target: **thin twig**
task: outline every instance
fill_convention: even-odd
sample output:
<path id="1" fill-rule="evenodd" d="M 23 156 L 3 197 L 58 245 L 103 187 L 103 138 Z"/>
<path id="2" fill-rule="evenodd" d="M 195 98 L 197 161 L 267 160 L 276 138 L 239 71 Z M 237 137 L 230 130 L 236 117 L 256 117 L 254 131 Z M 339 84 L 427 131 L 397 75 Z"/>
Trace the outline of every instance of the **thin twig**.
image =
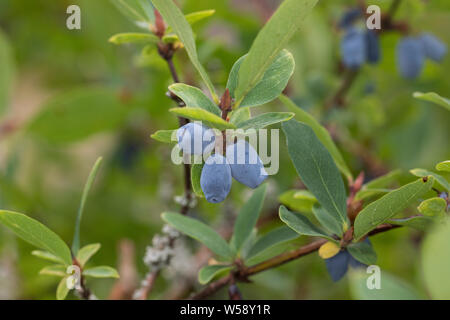
<path id="1" fill-rule="evenodd" d="M 142 288 L 141 295 L 139 298 L 139 300 L 147 300 L 148 297 L 150 292 L 152 291 L 154 284 L 159 274 L 159 270 L 157 271 L 151 272 L 144 281 L 145 281 L 145 285 Z"/>

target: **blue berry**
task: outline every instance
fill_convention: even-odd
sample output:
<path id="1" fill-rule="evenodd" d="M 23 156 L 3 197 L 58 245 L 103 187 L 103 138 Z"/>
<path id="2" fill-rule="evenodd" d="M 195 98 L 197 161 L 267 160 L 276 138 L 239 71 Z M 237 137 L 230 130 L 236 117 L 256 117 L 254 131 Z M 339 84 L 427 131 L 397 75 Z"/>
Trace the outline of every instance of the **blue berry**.
<path id="1" fill-rule="evenodd" d="M 225 158 L 221 155 L 216 153 L 210 156 L 206 161 L 203 167 L 200 178 L 200 182 L 201 188 L 204 194 L 207 201 L 211 203 L 218 203 L 224 201 L 230 191 L 232 182 L 231 175 L 231 170 L 230 166 Z"/>
<path id="2" fill-rule="evenodd" d="M 325 259 L 326 267 L 333 281 L 336 282 L 340 280 L 346 273 L 348 269 L 349 259 L 350 261 L 350 254 L 345 250 L 343 250 L 331 258 L 327 259 Z"/>
<path id="3" fill-rule="evenodd" d="M 182 149 L 184 153 L 189 154 L 199 155 L 206 154 L 210 152 L 214 149 L 215 143 L 215 135 L 213 130 L 201 124 L 197 123 L 188 123 L 182 127 L 177 130 L 177 138 L 179 147 Z"/>
<path id="4" fill-rule="evenodd" d="M 447 46 L 441 41 L 433 35 L 428 33 L 423 33 L 419 38 L 422 44 L 425 55 L 430 59 L 439 62 L 443 59 L 447 52 Z"/>
<path id="5" fill-rule="evenodd" d="M 261 160 L 256 151 L 251 145 L 244 140 L 238 140 L 236 143 L 227 147 L 226 152 L 227 160 L 231 167 L 232 177 L 241 183 L 251 188 L 256 188 L 268 177 Z"/>
<path id="6" fill-rule="evenodd" d="M 421 73 L 424 63 L 425 56 L 422 44 L 417 38 L 411 37 L 406 37 L 401 40 L 397 46 L 396 54 L 397 56 L 397 64 L 400 74 L 404 77 L 408 79 L 414 79 Z"/>
<path id="7" fill-rule="evenodd" d="M 366 33 L 366 42 L 367 60 L 368 62 L 374 64 L 379 62 L 381 55 L 381 53 L 378 34 L 374 31 L 369 29 Z"/>
<path id="8" fill-rule="evenodd" d="M 339 26 L 342 28 L 347 28 L 351 26 L 356 20 L 362 17 L 362 12 L 360 8 L 353 8 L 348 10 L 343 14 L 339 23 Z"/>
<path id="9" fill-rule="evenodd" d="M 345 66 L 350 69 L 358 69 L 366 60 L 366 38 L 363 32 L 355 28 L 349 28 L 341 41 L 341 49 L 342 61 Z"/>

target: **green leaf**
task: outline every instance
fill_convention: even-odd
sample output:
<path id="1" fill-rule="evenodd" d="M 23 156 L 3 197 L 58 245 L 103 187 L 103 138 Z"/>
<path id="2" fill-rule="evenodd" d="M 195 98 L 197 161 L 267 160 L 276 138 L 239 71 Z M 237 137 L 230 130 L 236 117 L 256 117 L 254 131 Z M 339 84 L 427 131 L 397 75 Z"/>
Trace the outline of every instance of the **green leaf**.
<path id="1" fill-rule="evenodd" d="M 245 258 L 247 260 L 258 255 L 259 254 L 263 253 L 267 250 L 279 244 L 284 243 L 288 241 L 293 240 L 299 237 L 299 234 L 290 228 L 286 226 L 282 226 L 271 231 L 259 238 L 254 244 L 249 251 L 249 252 Z"/>
<path id="2" fill-rule="evenodd" d="M 111 37 L 108 41 L 114 44 L 118 45 L 131 43 L 144 44 L 153 43 L 151 44 L 156 44 L 159 42 L 159 38 L 155 35 L 148 33 L 120 33 Z"/>
<path id="3" fill-rule="evenodd" d="M 195 107 L 203 109 L 220 117 L 221 115 L 221 111 L 219 107 L 215 104 L 199 89 L 195 87 L 180 83 L 177 83 L 169 86 L 169 90 L 177 96 L 184 101 L 185 105 L 189 107 Z"/>
<path id="4" fill-rule="evenodd" d="M 95 267 L 83 270 L 83 275 L 87 277 L 100 278 L 119 278 L 119 274 L 118 273 L 114 268 L 107 266 L 98 266 L 96 267 Z"/>
<path id="5" fill-rule="evenodd" d="M 6 109 L 8 107 L 13 83 L 14 82 L 15 66 L 12 49 L 7 39 L 5 34 L 0 30 L 0 92 L 0 115 L 2 115 Z"/>
<path id="6" fill-rule="evenodd" d="M 50 252 L 38 250 L 34 250 L 30 253 L 33 255 L 39 258 L 53 262 L 60 263 L 64 263 L 64 260 L 50 253 Z"/>
<path id="7" fill-rule="evenodd" d="M 365 188 L 361 190 L 356 194 L 355 199 L 356 201 L 363 200 L 376 196 L 382 195 L 388 193 L 392 191 L 392 189 L 369 189 Z"/>
<path id="8" fill-rule="evenodd" d="M 312 193 L 307 190 L 288 190 L 279 196 L 280 203 L 295 211 L 306 213 L 312 212 L 313 205 L 318 202 Z"/>
<path id="9" fill-rule="evenodd" d="M 216 254 L 224 258 L 229 260 L 233 258 L 233 253 L 226 241 L 215 231 L 205 224 L 199 221 L 189 217 L 187 217 L 177 213 L 171 213 L 167 212 L 162 214 L 162 219 L 169 224 L 181 232 L 195 239 L 203 244 Z"/>
<path id="10" fill-rule="evenodd" d="M 211 16 L 215 13 L 215 10 L 202 10 L 204 11 L 199 11 L 184 15 L 186 20 L 191 26 L 196 23 L 202 20 Z M 166 31 L 166 33 L 168 33 L 172 32 L 172 28 L 169 26 Z"/>
<path id="11" fill-rule="evenodd" d="M 251 117 L 250 107 L 242 107 L 232 111 L 229 116 L 230 120 L 230 123 L 237 125 L 240 123 L 250 119 Z"/>
<path id="12" fill-rule="evenodd" d="M 436 170 L 441 171 L 450 172 L 450 160 L 446 160 L 446 161 L 441 162 L 436 165 Z"/>
<path id="13" fill-rule="evenodd" d="M 290 39 L 299 29 L 303 22 L 310 13 L 316 4 L 318 0 L 285 0 L 275 12 L 259 33 L 253 43 L 246 58 L 243 61 L 239 70 L 239 76 L 238 85 L 235 92 L 235 96 L 238 106 L 245 97 L 262 79 L 266 71 L 280 52 L 287 44 Z"/>
<path id="14" fill-rule="evenodd" d="M 231 270 L 231 267 L 227 265 L 209 265 L 200 269 L 199 273 L 198 274 L 198 279 L 199 283 L 203 285 L 208 283 L 209 282 L 219 274 L 221 274 Z"/>
<path id="15" fill-rule="evenodd" d="M 419 213 L 420 211 L 423 215 L 433 217 L 437 216 L 441 216 L 444 214 L 447 207 L 447 203 L 445 199 L 439 197 L 435 197 L 433 198 L 427 199 L 421 202 L 419 206 L 418 207 Z"/>
<path id="16" fill-rule="evenodd" d="M 376 264 L 377 259 L 377 255 L 373 248 L 371 244 L 366 242 L 357 242 L 359 243 L 354 243 L 349 245 L 347 248 L 348 252 L 358 261 L 364 264 L 368 265 L 372 265 Z"/>
<path id="17" fill-rule="evenodd" d="M 383 271 L 380 274 L 380 289 L 372 288 L 374 289 L 369 289 L 367 284 L 368 282 L 373 283 L 369 277 L 373 278 L 374 274 L 368 274 L 364 271 L 358 270 L 352 270 L 349 272 L 350 290 L 354 298 L 360 300 L 416 300 L 423 299 L 410 285 L 399 279 Z"/>
<path id="18" fill-rule="evenodd" d="M 65 300 L 70 290 L 67 286 L 67 278 L 70 276 L 66 276 L 60 281 L 57 288 L 56 295 L 57 300 Z"/>
<path id="19" fill-rule="evenodd" d="M 257 106 L 267 103 L 277 98 L 285 88 L 294 71 L 295 65 L 294 59 L 291 53 L 286 50 L 282 50 L 265 72 L 263 77 L 245 96 L 239 105 L 240 107 Z M 230 91 L 231 96 L 235 99 L 235 91 L 238 86 L 238 78 L 241 65 L 247 55 L 242 56 L 244 57 L 239 58 L 233 66 L 227 83 L 227 87 Z"/>
<path id="20" fill-rule="evenodd" d="M 413 216 L 413 217 L 394 219 L 389 219 L 387 222 L 394 225 L 398 225 L 407 227 L 415 229 L 422 231 L 425 231 L 432 225 L 433 221 L 431 218 L 423 216 Z"/>
<path id="21" fill-rule="evenodd" d="M 17 235 L 25 241 L 39 248 L 43 249 L 60 258 L 67 265 L 71 265 L 72 263 L 71 253 L 69 248 L 59 236 L 39 222 L 23 214 L 9 211 L 0 210 L 0 223 L 2 223 Z"/>
<path id="22" fill-rule="evenodd" d="M 412 202 L 420 197 L 432 188 L 434 179 L 430 176 L 425 183 L 423 178 L 395 190 L 387 194 L 378 200 L 373 202 L 364 208 L 356 217 L 354 225 L 354 236 L 355 240 L 358 240 L 370 231 L 391 218 L 412 204 Z"/>
<path id="23" fill-rule="evenodd" d="M 177 142 L 176 134 L 177 130 L 157 130 L 153 135 L 152 133 L 151 138 L 160 142 L 172 144 L 171 143 Z"/>
<path id="24" fill-rule="evenodd" d="M 201 174 L 204 164 L 192 164 L 191 169 L 191 180 L 192 188 L 195 194 L 200 197 L 204 197 L 204 194 L 202 188 L 201 190 L 200 180 Z"/>
<path id="25" fill-rule="evenodd" d="M 146 0 L 111 0 L 112 3 L 128 18 L 144 29 L 148 30 L 154 19 L 153 7 L 150 1 Z"/>
<path id="26" fill-rule="evenodd" d="M 72 254 L 77 255 L 80 245 L 80 230 L 82 217 L 87 197 L 91 188 L 103 159 L 99 157 L 92 168 L 85 185 L 82 196 L 76 219 L 74 235 L 72 245 Z"/>
<path id="27" fill-rule="evenodd" d="M 319 222 L 324 228 L 333 234 L 335 234 L 341 237 L 343 234 L 343 229 L 341 224 L 340 221 L 335 218 L 335 216 L 331 215 L 321 206 L 317 203 L 312 207 L 312 211 Z"/>
<path id="28" fill-rule="evenodd" d="M 347 216 L 346 197 L 346 193 L 343 181 L 338 169 L 330 154 L 317 137 L 311 127 L 295 120 L 290 120 L 282 124 L 282 128 L 286 136 L 288 151 L 295 168 L 302 181 L 328 213 L 340 221 L 344 231 L 349 227 L 349 221 Z"/>
<path id="29" fill-rule="evenodd" d="M 76 258 L 81 267 L 84 267 L 91 257 L 96 254 L 101 247 L 101 243 L 93 243 L 95 244 L 90 244 L 83 247 L 79 250 L 76 256 Z"/>
<path id="30" fill-rule="evenodd" d="M 448 191 L 450 191 L 450 184 L 445 178 L 440 175 L 430 171 L 423 169 L 422 169 L 416 168 L 418 169 L 413 169 L 409 171 L 415 176 L 420 177 L 433 176 L 436 182 L 443 187 Z"/>
<path id="31" fill-rule="evenodd" d="M 47 275 L 61 277 L 67 277 L 66 268 L 64 265 L 52 265 L 50 266 L 44 267 L 44 268 L 40 270 L 39 274 L 43 275 Z"/>
<path id="32" fill-rule="evenodd" d="M 444 300 L 450 299 L 450 273 L 448 272 L 450 269 L 450 220 L 447 219 L 446 223 L 436 226 L 438 227 L 428 234 L 422 246 L 422 265 L 425 284 L 430 294 L 433 299 Z"/>
<path id="33" fill-rule="evenodd" d="M 384 175 L 372 180 L 364 185 L 362 189 L 362 190 L 367 189 L 380 189 L 388 187 L 394 182 L 398 180 L 399 176 L 402 174 L 402 170 L 398 169 L 399 170 L 394 170 Z"/>
<path id="34" fill-rule="evenodd" d="M 253 194 L 249 200 L 245 202 L 238 214 L 234 227 L 233 235 L 231 241 L 231 245 L 239 252 L 243 244 L 247 240 L 256 224 L 261 210 L 263 206 L 265 196 L 267 187 L 267 184 L 263 184 L 256 189 Z"/>
<path id="35" fill-rule="evenodd" d="M 450 100 L 439 95 L 437 93 L 431 92 L 428 93 L 414 92 L 413 95 L 414 98 L 417 98 L 425 101 L 429 101 L 439 105 L 450 111 Z"/>
<path id="36" fill-rule="evenodd" d="M 193 120 L 204 121 L 207 126 L 221 130 L 230 129 L 235 129 L 236 127 L 232 124 L 224 120 L 220 117 L 214 114 L 203 109 L 191 107 L 183 107 L 179 108 L 173 108 L 168 110 L 178 116 L 186 118 Z"/>
<path id="37" fill-rule="evenodd" d="M 33 119 L 29 125 L 28 130 L 33 134 L 51 143 L 58 144 L 75 142 L 86 138 L 96 133 L 111 130 L 120 126 L 124 121 L 131 107 L 121 103 L 119 100 L 115 91 L 111 89 L 87 87 L 69 91 L 61 94 L 53 98 L 44 105 L 41 112 Z"/>
<path id="38" fill-rule="evenodd" d="M 301 235 L 304 235 L 320 237 L 328 239 L 335 241 L 335 240 L 309 221 L 306 217 L 300 214 L 291 212 L 285 207 L 282 204 L 279 209 L 279 215 L 281 220 L 288 226 L 295 231 Z"/>
<path id="39" fill-rule="evenodd" d="M 268 112 L 270 113 L 265 113 L 254 117 L 248 120 L 238 123 L 237 127 L 245 130 L 251 128 L 256 130 L 264 128 L 271 125 L 289 120 L 295 115 L 289 112 Z"/>
<path id="40" fill-rule="evenodd" d="M 180 10 L 172 0 L 152 0 L 153 5 L 156 7 L 163 17 L 165 22 L 171 27 L 178 36 L 180 40 L 183 44 L 192 63 L 199 73 L 209 90 L 216 104 L 219 100 L 215 92 L 214 87 L 205 70 L 201 64 L 198 58 L 196 46 L 193 33 L 190 25 Z"/>
<path id="41" fill-rule="evenodd" d="M 326 147 L 333 158 L 337 166 L 344 176 L 348 179 L 352 179 L 352 175 L 350 170 L 344 160 L 340 152 L 334 143 L 327 129 L 322 126 L 311 115 L 299 107 L 286 96 L 284 95 L 280 95 L 279 99 L 288 109 L 296 114 L 295 118 L 300 121 L 310 126 L 322 144 Z"/>

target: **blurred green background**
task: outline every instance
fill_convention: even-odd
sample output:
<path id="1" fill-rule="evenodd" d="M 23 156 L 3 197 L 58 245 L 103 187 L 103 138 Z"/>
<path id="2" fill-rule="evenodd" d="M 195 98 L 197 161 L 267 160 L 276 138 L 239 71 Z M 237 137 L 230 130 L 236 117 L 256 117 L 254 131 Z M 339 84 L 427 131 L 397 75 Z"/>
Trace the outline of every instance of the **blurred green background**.
<path id="1" fill-rule="evenodd" d="M 42 222 L 70 242 L 83 185 L 97 156 L 103 156 L 105 161 L 88 201 L 82 226 L 82 244 L 102 242 L 102 250 L 92 259 L 95 264 L 117 265 L 119 240 L 130 239 L 136 247 L 136 264 L 141 278 L 147 270 L 142 260 L 146 247 L 162 225 L 160 212 L 179 209 L 173 198 L 182 194 L 182 167 L 173 165 L 170 160 L 171 147 L 150 139 L 150 134 L 160 129 L 175 129 L 179 122 L 168 111 L 174 104 L 165 94 L 172 80 L 165 64 L 156 54 L 143 57 L 139 46 L 115 46 L 108 42 L 109 37 L 120 32 L 141 31 L 107 0 L 75 0 L 67 1 L 33 0 L 1 0 L 0 5 L 0 46 L 10 47 L 11 59 L 1 72 L 13 72 L 11 97 L 0 110 L 0 208 L 22 212 Z M 296 69 L 287 92 L 297 103 L 339 134 L 337 142 L 355 176 L 364 169 L 369 177 L 375 175 L 353 145 L 363 146 L 387 170 L 399 168 L 405 170 L 404 181 L 413 180 L 406 170 L 418 167 L 432 169 L 437 162 L 450 158 L 450 117 L 448 111 L 438 106 L 411 98 L 414 91 L 432 91 L 450 97 L 450 60 L 449 56 L 440 64 L 427 62 L 422 75 L 414 81 L 403 80 L 398 74 L 395 63 L 395 46 L 401 35 L 392 32 L 382 36 L 382 62 L 375 66 L 365 66 L 348 95 L 346 107 L 326 111 L 323 106 L 339 85 L 342 74 L 339 69 L 339 32 L 334 26 L 345 9 L 356 2 L 350 1 L 321 1 L 304 27 L 287 47 L 295 56 Z M 185 13 L 215 8 L 215 15 L 195 25 L 199 55 L 219 92 L 223 92 L 229 71 L 235 60 L 247 52 L 253 39 L 279 2 L 266 0 L 188 0 L 180 2 Z M 254 283 L 241 285 L 244 297 L 258 299 L 344 299 L 352 297 L 346 278 L 336 284 L 331 282 L 322 260 L 315 254 L 254 277 Z M 57 282 L 55 278 L 37 275 L 44 263 L 31 255 L 32 247 L 0 227 L 0 299 L 54 299 Z M 411 284 L 419 293 L 426 297 L 420 266 L 420 247 L 422 234 L 401 229 L 372 238 L 381 268 Z M 409 0 L 402 3 L 395 19 L 407 20 L 415 32 L 430 31 L 446 43 L 450 44 L 450 5 L 448 0 Z M 246 188 L 234 182 L 231 195 L 225 204 L 213 205 L 201 199 L 191 214 L 217 227 L 229 222 L 250 193 Z M 270 190 L 265 206 L 267 212 L 276 207 L 278 195 L 298 184 L 298 178 L 282 143 L 280 154 L 280 173 L 269 178 Z M 188 260 L 158 279 L 151 298 L 164 298 L 183 273 L 189 273 Z M 199 78 L 184 52 L 178 52 L 175 58 L 176 66 L 184 82 L 200 86 Z M 82 30 L 66 29 L 66 8 L 71 4 L 80 5 L 82 14 Z M 107 297 L 114 280 L 93 280 L 87 283 L 100 298 Z M 184 252 L 187 259 L 194 259 L 195 243 L 187 241 Z M 285 110 L 278 101 L 257 110 Z M 274 253 L 297 246 L 300 241 L 277 248 Z M 392 1 L 371 1 L 386 9 Z"/>

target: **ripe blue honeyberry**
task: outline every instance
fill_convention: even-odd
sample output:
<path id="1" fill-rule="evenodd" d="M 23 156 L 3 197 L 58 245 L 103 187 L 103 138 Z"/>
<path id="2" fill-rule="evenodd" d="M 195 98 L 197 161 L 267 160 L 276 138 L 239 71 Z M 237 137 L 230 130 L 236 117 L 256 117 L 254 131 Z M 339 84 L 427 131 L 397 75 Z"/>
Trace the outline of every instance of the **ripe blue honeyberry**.
<path id="1" fill-rule="evenodd" d="M 200 182 L 201 188 L 204 194 L 207 201 L 211 203 L 218 203 L 223 201 L 227 196 L 231 188 L 232 181 L 231 174 L 231 170 L 230 166 L 225 158 L 221 155 L 216 153 L 210 156 L 206 161 L 203 167 L 200 178 Z"/>
<path id="2" fill-rule="evenodd" d="M 241 183 L 251 188 L 256 188 L 268 177 L 261 160 L 256 151 L 246 140 L 239 140 L 234 144 L 227 146 L 226 151 L 226 156 L 231 168 L 232 177 Z"/>
<path id="3" fill-rule="evenodd" d="M 425 56 L 422 44 L 417 38 L 411 37 L 404 37 L 397 46 L 396 54 L 397 58 L 397 64 L 400 74 L 404 77 L 408 79 L 414 79 L 421 73 L 424 63 Z"/>
<path id="4" fill-rule="evenodd" d="M 210 152 L 214 149 L 215 141 L 215 135 L 213 130 L 199 123 L 188 123 L 177 130 L 177 138 L 179 147 L 183 150 L 184 153 L 189 154 L 199 155 L 206 154 Z"/>
<path id="5" fill-rule="evenodd" d="M 372 64 L 378 63 L 380 59 L 381 53 L 378 34 L 373 30 L 368 30 L 366 33 L 366 45 L 367 61 Z"/>
<path id="6" fill-rule="evenodd" d="M 360 30 L 355 28 L 349 28 L 344 36 L 341 40 L 341 51 L 342 61 L 345 66 L 350 69 L 358 69 L 366 60 L 366 37 L 364 33 Z"/>
<path id="7" fill-rule="evenodd" d="M 334 282 L 336 282 L 340 280 L 346 273 L 348 269 L 349 260 L 350 258 L 350 254 L 345 250 L 341 250 L 339 253 L 332 257 L 328 259 L 325 259 L 326 267 L 329 274 Z"/>
<path id="8" fill-rule="evenodd" d="M 342 28 L 347 28 L 351 26 L 356 20 L 362 17 L 362 12 L 360 8 L 352 8 L 348 10 L 343 14 L 339 23 L 339 26 Z"/>
<path id="9" fill-rule="evenodd" d="M 443 59 L 447 52 L 447 46 L 441 41 L 433 35 L 428 33 L 423 33 L 419 38 L 419 39 L 422 44 L 424 52 L 427 58 L 428 58 L 437 62 L 439 62 Z"/>

